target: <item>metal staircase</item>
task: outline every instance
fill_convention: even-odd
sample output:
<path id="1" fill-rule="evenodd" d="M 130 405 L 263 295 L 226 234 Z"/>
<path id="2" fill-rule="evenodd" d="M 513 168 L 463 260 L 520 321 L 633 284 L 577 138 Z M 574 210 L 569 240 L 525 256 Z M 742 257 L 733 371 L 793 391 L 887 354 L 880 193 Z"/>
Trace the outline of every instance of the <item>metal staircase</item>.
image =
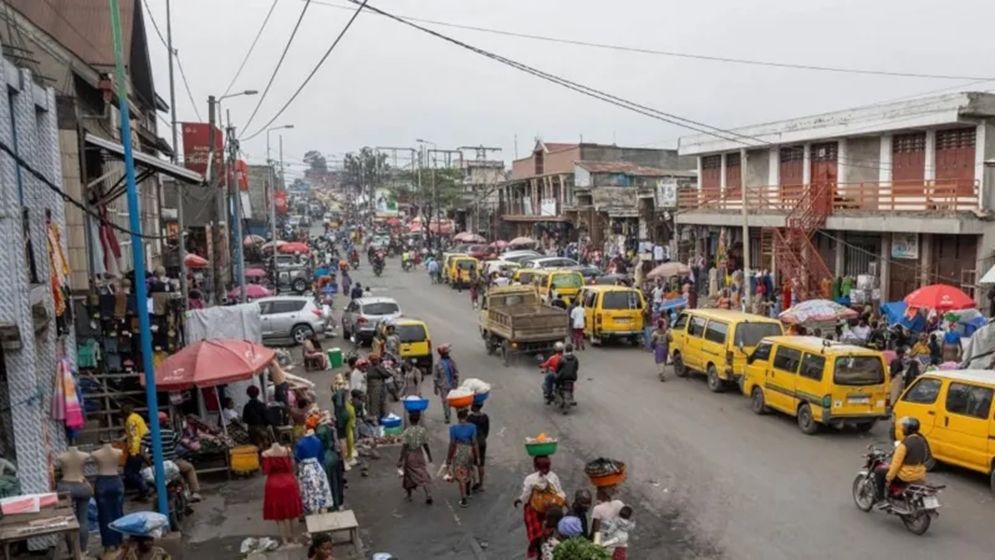
<path id="1" fill-rule="evenodd" d="M 819 290 L 820 282 L 825 278 L 831 278 L 832 274 L 813 243 L 812 238 L 816 231 L 824 227 L 826 219 L 831 210 L 833 184 L 809 184 L 785 219 L 785 228 L 773 229 L 776 265 L 777 271 L 783 281 L 797 280 L 797 284 L 793 286 L 794 301 L 801 301 L 821 296 Z"/>

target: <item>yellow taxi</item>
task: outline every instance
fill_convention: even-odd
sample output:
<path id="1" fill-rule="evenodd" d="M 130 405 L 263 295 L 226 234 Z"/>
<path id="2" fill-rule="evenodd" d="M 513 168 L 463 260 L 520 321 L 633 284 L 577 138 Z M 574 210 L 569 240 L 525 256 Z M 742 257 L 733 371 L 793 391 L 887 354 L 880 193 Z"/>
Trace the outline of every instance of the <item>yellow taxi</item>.
<path id="1" fill-rule="evenodd" d="M 452 287 L 468 287 L 473 278 L 479 276 L 479 261 L 473 257 L 462 255 L 451 258 L 449 262 L 448 276 Z"/>
<path id="2" fill-rule="evenodd" d="M 641 292 L 634 288 L 610 285 L 587 285 L 580 290 L 578 300 L 585 313 L 585 335 L 598 345 L 608 339 L 627 339 L 634 344 L 638 344 L 642 335 L 644 326 L 643 312 L 646 303 Z"/>
<path id="3" fill-rule="evenodd" d="M 533 282 L 536 286 L 540 297 L 544 303 L 551 303 L 558 298 L 568 304 L 572 302 L 584 284 L 583 276 L 577 271 L 565 269 L 539 269 L 533 277 Z"/>
<path id="4" fill-rule="evenodd" d="M 514 273 L 512 277 L 513 282 L 516 282 L 522 285 L 534 285 L 533 282 L 535 276 L 542 271 L 540 269 L 519 268 Z"/>
<path id="5" fill-rule="evenodd" d="M 899 419 L 906 416 L 914 417 L 919 420 L 921 433 L 927 440 L 932 457 L 940 461 L 990 475 L 991 490 L 995 493 L 995 419 L 992 408 L 993 396 L 995 392 L 995 374 L 990 370 L 939 370 L 926 373 L 917 378 L 902 394 L 894 406 L 894 418 Z M 894 427 L 896 439 L 901 438 L 900 428 Z"/>
<path id="6" fill-rule="evenodd" d="M 450 283 L 452 279 L 450 275 L 452 262 L 455 258 L 462 257 L 469 257 L 469 255 L 462 253 L 443 253 L 441 263 L 441 274 L 444 283 Z"/>
<path id="7" fill-rule="evenodd" d="M 777 319 L 737 311 L 718 309 L 691 309 L 681 313 L 670 329 L 670 350 L 675 376 L 684 377 L 691 371 L 705 373 L 709 390 L 722 393 L 728 384 L 736 382 L 743 374 L 747 356 L 763 337 L 783 335 L 783 327 Z"/>
<path id="8" fill-rule="evenodd" d="M 888 418 L 888 394 L 887 365 L 881 352 L 863 347 L 833 342 L 821 338 L 808 336 L 774 336 L 762 339 L 747 359 L 746 373 L 743 379 L 743 393 L 751 398 L 751 408 L 757 415 L 773 409 L 796 417 L 799 428 L 806 434 L 815 434 L 823 425 L 838 428 L 853 426 L 862 431 L 869 431 L 878 420 Z"/>

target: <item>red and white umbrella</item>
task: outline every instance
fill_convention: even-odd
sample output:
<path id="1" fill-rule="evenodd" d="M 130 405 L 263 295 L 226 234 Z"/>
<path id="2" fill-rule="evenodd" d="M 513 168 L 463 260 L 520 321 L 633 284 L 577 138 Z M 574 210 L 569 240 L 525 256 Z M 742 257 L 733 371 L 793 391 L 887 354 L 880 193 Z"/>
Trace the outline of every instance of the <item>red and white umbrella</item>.
<path id="1" fill-rule="evenodd" d="M 859 315 L 857 311 L 832 301 L 824 299 L 813 299 L 801 302 L 780 313 L 779 318 L 782 322 L 790 324 L 800 324 L 818 322 L 830 322 L 853 319 Z"/>
<path id="2" fill-rule="evenodd" d="M 944 284 L 933 284 L 918 289 L 912 292 L 903 299 L 909 307 L 932 309 L 939 311 L 945 311 L 965 309 L 976 307 L 976 302 L 964 292 L 956 287 Z"/>

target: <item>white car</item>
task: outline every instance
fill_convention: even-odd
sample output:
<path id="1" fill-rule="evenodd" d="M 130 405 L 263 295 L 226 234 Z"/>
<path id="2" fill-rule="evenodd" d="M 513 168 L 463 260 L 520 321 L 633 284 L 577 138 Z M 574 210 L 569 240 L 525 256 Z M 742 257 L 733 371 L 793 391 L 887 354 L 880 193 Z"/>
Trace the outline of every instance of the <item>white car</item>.
<path id="1" fill-rule="evenodd" d="M 538 252 L 531 250 L 515 250 L 513 251 L 508 251 L 499 256 L 501 260 L 513 262 L 521 264 L 523 259 L 533 258 L 542 256 Z"/>
<path id="2" fill-rule="evenodd" d="M 521 261 L 522 267 L 527 268 L 559 268 L 579 266 L 579 262 L 573 259 L 565 257 L 542 257 L 529 259 Z"/>

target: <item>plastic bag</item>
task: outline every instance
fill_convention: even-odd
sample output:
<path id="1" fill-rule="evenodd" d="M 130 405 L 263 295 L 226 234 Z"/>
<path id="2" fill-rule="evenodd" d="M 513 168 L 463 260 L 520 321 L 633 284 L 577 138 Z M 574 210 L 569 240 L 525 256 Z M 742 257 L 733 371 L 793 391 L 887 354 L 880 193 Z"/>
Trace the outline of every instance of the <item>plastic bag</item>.
<path id="1" fill-rule="evenodd" d="M 167 482 L 179 478 L 181 474 L 177 465 L 173 461 L 165 460 L 163 464 Z M 146 483 L 150 485 L 155 485 L 155 474 L 154 467 L 150 466 L 141 470 L 141 474 Z"/>
<path id="2" fill-rule="evenodd" d="M 473 378 L 469 378 L 464 380 L 459 389 L 467 390 L 475 394 L 489 393 L 491 390 L 491 385 L 479 379 Z"/>
<path id="3" fill-rule="evenodd" d="M 109 528 L 126 535 L 133 536 L 159 538 L 168 530 L 168 518 L 164 515 L 157 512 L 143 511 L 129 514 L 111 522 Z"/>

